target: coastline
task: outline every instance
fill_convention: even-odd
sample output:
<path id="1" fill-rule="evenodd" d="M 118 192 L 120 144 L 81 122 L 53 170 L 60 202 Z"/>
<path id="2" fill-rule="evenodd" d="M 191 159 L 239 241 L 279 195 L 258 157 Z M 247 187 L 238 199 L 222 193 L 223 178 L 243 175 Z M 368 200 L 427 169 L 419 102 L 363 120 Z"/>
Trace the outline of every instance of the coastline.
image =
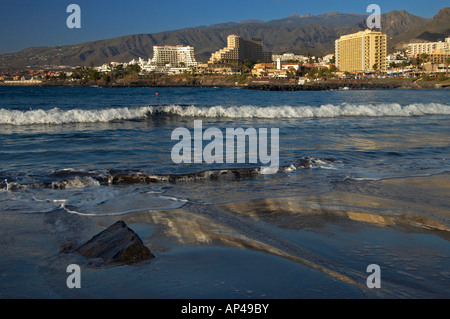
<path id="1" fill-rule="evenodd" d="M 102 81 L 89 81 L 45 80 L 40 83 L 26 83 L 22 82 L 14 83 L 6 83 L 0 82 L 0 86 L 61 87 L 89 87 L 96 86 L 104 88 L 121 88 L 144 87 L 240 87 L 253 90 L 274 91 L 295 91 L 299 90 L 310 91 L 339 90 L 337 89 L 450 89 L 450 80 L 440 82 L 436 80 L 429 81 L 410 79 L 366 79 L 350 80 L 346 79 L 340 80 L 325 80 L 308 83 L 301 85 L 294 81 L 275 79 L 268 79 L 246 78 L 239 76 L 220 76 L 162 76 L 157 79 L 133 77 L 120 79 L 108 82 Z"/>

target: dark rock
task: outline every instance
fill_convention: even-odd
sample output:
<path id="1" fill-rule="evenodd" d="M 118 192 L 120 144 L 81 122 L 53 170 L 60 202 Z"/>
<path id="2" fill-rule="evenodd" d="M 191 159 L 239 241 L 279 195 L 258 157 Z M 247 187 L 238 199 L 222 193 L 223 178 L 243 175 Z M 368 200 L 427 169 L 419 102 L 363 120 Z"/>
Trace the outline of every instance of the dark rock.
<path id="1" fill-rule="evenodd" d="M 65 253 L 71 253 L 76 249 L 76 245 L 75 242 L 71 241 L 65 241 L 59 248 L 60 252 Z"/>
<path id="2" fill-rule="evenodd" d="M 310 158 L 302 158 L 301 160 L 300 158 L 300 163 L 303 168 L 312 168 L 313 164 L 313 160 Z"/>
<path id="3" fill-rule="evenodd" d="M 102 259 L 104 264 L 111 264 L 120 263 L 129 264 L 144 261 L 155 257 L 151 251 L 145 246 L 139 236 L 122 221 L 117 222 L 95 236 L 87 242 L 74 250 L 74 252 L 78 253 L 89 259 Z"/>

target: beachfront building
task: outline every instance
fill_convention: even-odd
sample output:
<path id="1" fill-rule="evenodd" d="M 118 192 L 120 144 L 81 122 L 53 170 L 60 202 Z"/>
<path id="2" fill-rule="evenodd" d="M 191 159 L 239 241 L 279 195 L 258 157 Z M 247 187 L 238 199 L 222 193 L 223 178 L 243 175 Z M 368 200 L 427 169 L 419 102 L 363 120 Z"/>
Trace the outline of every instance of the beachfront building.
<path id="1" fill-rule="evenodd" d="M 95 67 L 93 68 L 96 70 L 102 73 L 109 72 L 114 68 L 120 65 L 124 66 L 124 63 L 114 62 L 109 62 L 111 63 L 106 63 L 101 66 Z"/>
<path id="2" fill-rule="evenodd" d="M 141 58 L 137 61 L 133 60 L 127 64 L 137 64 L 141 67 L 141 71 L 143 74 L 151 72 L 154 72 L 166 74 L 180 74 L 192 68 L 197 66 L 197 64 L 194 53 L 194 48 L 190 46 L 174 45 L 166 45 L 162 46 L 153 46 L 153 57 L 147 61 Z"/>
<path id="3" fill-rule="evenodd" d="M 263 49 L 263 44 L 260 38 L 254 38 L 251 40 L 242 39 L 239 35 L 232 34 L 227 37 L 227 47 L 213 53 L 208 63 L 209 67 L 215 69 L 237 67 L 247 60 L 253 63 L 271 62 L 272 58 L 271 52 L 265 52 Z"/>
<path id="4" fill-rule="evenodd" d="M 408 54 L 411 59 L 418 58 L 423 54 L 427 54 L 429 55 L 436 54 L 450 54 L 450 36 L 443 41 L 434 42 L 412 43 L 408 43 Z"/>
<path id="5" fill-rule="evenodd" d="M 281 63 L 279 57 L 276 63 L 259 63 L 255 64 L 251 72 L 253 77 L 266 78 L 286 78 L 291 75 L 296 73 L 302 66 L 298 63 Z"/>
<path id="6" fill-rule="evenodd" d="M 309 57 L 301 55 L 296 55 L 293 53 L 284 53 L 282 54 L 276 55 L 272 55 L 272 59 L 273 61 L 277 61 L 278 59 L 282 62 L 293 61 L 298 61 L 303 62 L 305 63 L 309 61 Z"/>
<path id="7" fill-rule="evenodd" d="M 170 45 L 163 46 L 153 46 L 153 57 L 150 62 L 151 65 L 160 66 L 165 66 L 169 64 L 174 67 L 193 67 L 197 65 L 194 53 L 194 48 L 190 46 L 186 46 L 176 45 L 178 46 Z"/>
<path id="8" fill-rule="evenodd" d="M 259 63 L 255 64 L 251 72 L 252 74 L 252 76 L 259 77 L 268 77 L 270 71 L 278 69 L 277 68 L 273 63 L 269 63 L 265 62 L 267 63 Z"/>
<path id="9" fill-rule="evenodd" d="M 342 36 L 335 41 L 335 53 L 336 67 L 343 72 L 372 72 L 378 70 L 384 72 L 386 71 L 387 41 L 387 36 L 379 31 L 369 30 L 370 29 L 356 33 Z"/>
<path id="10" fill-rule="evenodd" d="M 423 64 L 423 71 L 430 73 L 443 73 L 447 73 L 447 62 L 450 57 L 450 36 L 443 41 L 434 42 L 416 43 L 412 43 L 408 44 L 408 55 L 411 60 L 417 59 L 421 59 Z"/>
<path id="11" fill-rule="evenodd" d="M 194 52 L 194 48 L 190 46 L 174 45 L 167 45 L 163 46 L 154 46 L 153 58 L 145 60 L 139 57 L 138 60 L 134 59 L 129 62 L 125 63 L 112 62 L 95 68 L 100 72 L 109 72 L 120 65 L 124 68 L 130 65 L 139 65 L 142 74 L 147 74 L 151 72 L 166 74 L 181 74 L 190 71 L 198 65 L 198 63 L 195 58 Z"/>

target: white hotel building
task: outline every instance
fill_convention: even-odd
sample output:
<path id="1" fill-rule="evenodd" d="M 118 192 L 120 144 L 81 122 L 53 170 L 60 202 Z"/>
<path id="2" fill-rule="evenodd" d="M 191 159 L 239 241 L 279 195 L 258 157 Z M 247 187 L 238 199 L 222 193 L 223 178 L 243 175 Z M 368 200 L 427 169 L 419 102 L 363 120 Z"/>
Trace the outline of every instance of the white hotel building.
<path id="1" fill-rule="evenodd" d="M 198 64 L 195 59 L 194 48 L 190 46 L 175 45 L 167 45 L 163 46 L 153 46 L 153 58 L 146 62 L 141 59 L 139 61 L 139 65 L 141 66 L 142 72 L 158 72 L 168 74 L 177 74 L 182 73 L 189 68 L 197 66 Z"/>
<path id="2" fill-rule="evenodd" d="M 172 45 L 167 45 L 163 46 L 153 46 L 153 58 L 146 60 L 139 58 L 137 61 L 134 59 L 127 63 L 112 62 L 95 68 L 101 72 L 109 72 L 114 67 L 121 64 L 125 67 L 128 65 L 138 64 L 141 68 L 141 73 L 155 72 L 167 74 L 179 74 L 184 72 L 190 68 L 198 65 L 195 59 L 194 48 L 190 46 Z"/>
<path id="3" fill-rule="evenodd" d="M 450 36 L 443 41 L 436 42 L 414 43 L 409 43 L 408 46 L 408 53 L 410 57 L 419 57 L 422 53 L 429 54 L 450 54 Z"/>
<path id="4" fill-rule="evenodd" d="M 167 45 L 163 46 L 153 46 L 153 57 L 150 62 L 153 65 L 161 66 L 165 66 L 169 64 L 173 67 L 183 66 L 190 67 L 196 66 L 197 64 L 194 53 L 194 48 L 190 46 L 184 46 L 178 45 L 176 46 Z"/>

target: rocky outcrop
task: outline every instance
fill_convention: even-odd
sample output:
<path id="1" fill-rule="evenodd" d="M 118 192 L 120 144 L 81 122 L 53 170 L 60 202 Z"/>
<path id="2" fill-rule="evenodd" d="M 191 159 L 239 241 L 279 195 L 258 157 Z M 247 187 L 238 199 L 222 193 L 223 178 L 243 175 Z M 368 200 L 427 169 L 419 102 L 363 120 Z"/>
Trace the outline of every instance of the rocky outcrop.
<path id="1" fill-rule="evenodd" d="M 96 86 L 106 88 L 120 88 L 143 87 L 233 87 L 242 85 L 246 83 L 240 76 L 218 75 L 198 75 L 194 76 L 174 75 L 161 75 L 154 77 L 139 77 L 133 76 L 107 81 L 108 80 L 89 81 L 79 80 L 75 81 L 55 79 L 46 80 L 38 84 L 34 84 L 34 86 L 55 87 L 63 86 L 78 87 L 83 87 Z M 10 86 L 10 85 L 0 81 L 0 86 Z"/>
<path id="2" fill-rule="evenodd" d="M 329 90 L 352 89 L 425 89 L 442 88 L 447 87 L 443 84 L 439 86 L 433 81 L 424 81 L 418 80 L 414 81 L 410 80 L 397 80 L 381 79 L 379 80 L 334 80 L 310 83 L 302 85 L 294 83 L 251 83 L 245 88 L 254 90 L 277 91 L 324 91 Z"/>
<path id="3" fill-rule="evenodd" d="M 122 221 L 117 222 L 95 236 L 84 244 L 72 251 L 78 253 L 89 259 L 102 259 L 102 265 L 117 264 L 130 264 L 148 260 L 155 257 L 151 251 L 145 246 L 139 236 Z"/>
<path id="4" fill-rule="evenodd" d="M 212 87 L 216 86 L 221 87 L 231 87 L 236 86 L 236 77 L 219 75 L 201 76 L 166 75 L 162 75 L 154 79 L 150 78 L 128 78 L 118 79 L 109 83 L 97 83 L 97 85 L 104 87 Z"/>

